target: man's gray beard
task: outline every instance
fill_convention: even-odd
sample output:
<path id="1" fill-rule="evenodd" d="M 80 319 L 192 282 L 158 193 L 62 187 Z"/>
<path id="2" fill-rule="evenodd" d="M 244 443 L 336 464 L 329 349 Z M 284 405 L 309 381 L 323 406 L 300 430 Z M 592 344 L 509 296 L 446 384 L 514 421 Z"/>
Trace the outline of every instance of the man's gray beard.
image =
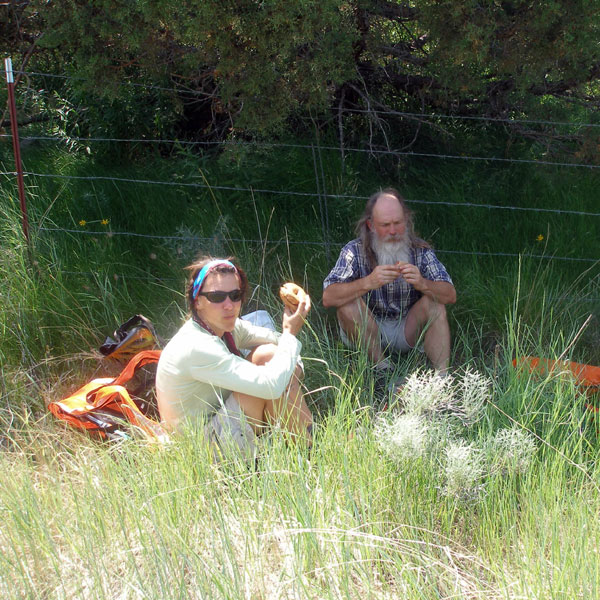
<path id="1" fill-rule="evenodd" d="M 381 241 L 375 232 L 371 232 L 371 246 L 377 258 L 378 265 L 384 265 L 395 264 L 399 261 L 410 262 L 411 253 L 410 252 L 410 245 L 405 236 L 402 240 L 396 241 Z"/>

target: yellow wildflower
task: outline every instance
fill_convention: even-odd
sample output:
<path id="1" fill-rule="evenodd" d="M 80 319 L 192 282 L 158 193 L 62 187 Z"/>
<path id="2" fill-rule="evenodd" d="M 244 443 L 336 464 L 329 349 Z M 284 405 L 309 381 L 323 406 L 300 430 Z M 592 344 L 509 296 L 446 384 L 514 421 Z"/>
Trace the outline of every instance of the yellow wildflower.
<path id="1" fill-rule="evenodd" d="M 105 226 L 109 224 L 109 219 L 102 219 L 101 222 L 101 224 Z"/>
<path id="2" fill-rule="evenodd" d="M 81 226 L 85 226 L 87 222 L 86 220 L 82 219 L 79 221 L 79 225 Z"/>
<path id="3" fill-rule="evenodd" d="M 540 234 L 536 237 L 536 241 L 539 242 L 543 241 L 544 240 L 544 236 L 541 234 Z"/>

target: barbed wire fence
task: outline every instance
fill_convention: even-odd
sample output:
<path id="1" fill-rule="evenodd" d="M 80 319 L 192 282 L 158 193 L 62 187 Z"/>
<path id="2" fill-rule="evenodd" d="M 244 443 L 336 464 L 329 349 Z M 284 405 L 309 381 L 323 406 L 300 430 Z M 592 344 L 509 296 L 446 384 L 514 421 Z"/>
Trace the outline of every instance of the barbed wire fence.
<path id="1" fill-rule="evenodd" d="M 233 140 L 219 141 L 189 141 L 173 139 L 122 138 L 118 137 L 69 137 L 67 141 L 85 144 L 99 143 L 124 144 L 169 144 L 187 148 L 225 146 L 244 146 L 274 149 L 298 149 L 307 151 L 311 157 L 315 183 L 314 191 L 307 192 L 256 187 L 232 186 L 185 181 L 168 181 L 157 179 L 128 178 L 113 176 L 88 176 L 23 170 L 21 174 L 28 182 L 36 178 L 69 181 L 108 181 L 116 185 L 170 186 L 247 194 L 249 199 L 255 194 L 275 195 L 279 198 L 300 198 L 313 199 L 318 207 L 321 240 L 302 240 L 286 239 L 285 243 L 294 246 L 310 246 L 323 248 L 328 264 L 332 264 L 335 250 L 342 246 L 332 238 L 330 204 L 332 200 L 363 201 L 365 196 L 328 193 L 322 152 L 339 152 L 411 158 L 470 161 L 505 164 L 530 164 L 539 166 L 594 170 L 600 167 L 592 164 L 531 159 L 416 152 L 404 150 L 346 147 L 342 148 L 321 144 L 318 140 L 309 144 Z M 462 202 L 408 198 L 408 204 L 450 207 L 469 210 L 487 210 L 579 216 L 594 219 L 600 217 L 600 212 L 473 202 Z M 459 116 L 439 114 L 427 114 L 393 111 L 365 111 L 348 108 L 348 112 L 361 113 L 374 112 L 408 118 L 429 119 L 465 120 L 498 123 L 513 123 L 545 125 L 556 127 L 596 128 L 600 125 L 592 123 L 570 123 L 561 121 L 502 119 L 472 116 Z M 68 234 L 78 235 L 109 236 L 202 242 L 209 242 L 215 238 L 180 235 L 156 235 L 127 231 L 98 231 L 57 227 L 46 227 L 40 224 L 37 231 L 53 235 Z M 438 254 L 515 258 L 521 255 L 515 252 L 496 252 L 435 248 Z M 528 253 L 528 257 L 543 260 L 594 264 L 600 262 L 600 256 L 578 257 Z M 59 136 L 37 136 L 19 137 L 19 144 L 31 142 L 50 143 L 65 142 Z M 272 240 L 230 237 L 228 241 L 259 245 L 280 244 L 282 240 Z M 32 72 L 17 72 L 23 75 L 67 79 L 75 78 L 53 74 Z M 19 175 L 18 168 L 14 171 L 0 171 L 0 175 L 7 181 Z M 152 89 L 171 91 L 167 88 L 127 82 L 121 84 Z M 0 134 L 0 139 L 13 137 L 8 134 Z"/>
<path id="2" fill-rule="evenodd" d="M 321 188 L 323 175 L 315 162 L 316 193 L 260 188 L 213 185 L 198 182 L 170 181 L 147 179 L 126 178 L 111 176 L 79 176 L 54 173 L 44 173 L 33 171 L 23 171 L 23 176 L 72 181 L 108 181 L 117 184 L 133 184 L 237 192 L 251 194 L 257 193 L 274 195 L 280 197 L 293 197 L 316 198 L 319 209 L 322 240 L 286 240 L 287 244 L 320 246 L 325 247 L 329 261 L 331 249 L 335 244 L 329 233 L 329 221 L 328 200 L 334 199 L 349 200 L 364 200 L 364 196 L 345 194 L 331 194 Z M 416 205 L 447 206 L 456 208 L 493 210 L 515 212 L 581 216 L 595 218 L 600 217 L 600 212 L 583 211 L 570 209 L 564 209 L 468 202 L 454 202 L 439 200 L 427 200 L 416 198 L 408 198 L 407 203 Z M 125 231 L 95 231 L 55 227 L 51 228 L 40 226 L 37 231 L 58 233 L 62 232 L 80 235 L 95 235 L 126 236 L 153 239 L 209 240 L 212 238 L 192 238 L 180 235 L 156 235 Z M 435 252 L 453 254 L 516 257 L 519 253 L 493 252 L 478 252 L 438 248 Z M 570 257 L 550 255 L 531 255 L 534 258 L 553 260 L 596 263 L 600 258 L 592 257 Z M 273 244 L 280 242 L 276 240 L 245 239 L 230 238 L 232 242 L 262 243 Z M 0 175 L 8 178 L 17 176 L 17 171 L 0 171 Z"/>

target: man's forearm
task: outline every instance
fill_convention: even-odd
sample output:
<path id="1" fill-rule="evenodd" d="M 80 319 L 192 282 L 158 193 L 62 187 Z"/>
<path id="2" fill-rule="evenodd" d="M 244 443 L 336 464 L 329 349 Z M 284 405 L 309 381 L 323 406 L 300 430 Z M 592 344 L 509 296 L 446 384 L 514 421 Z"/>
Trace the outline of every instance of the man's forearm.
<path id="1" fill-rule="evenodd" d="M 334 283 L 324 289 L 322 301 L 325 308 L 332 307 L 338 308 L 363 296 L 373 289 L 369 276 L 346 283 Z M 435 301 L 442 304 L 452 304 L 456 302 L 456 291 L 453 285 L 447 282 L 441 281 L 431 281 L 421 277 L 419 283 L 413 287 L 423 294 Z"/>
<path id="2" fill-rule="evenodd" d="M 362 278 L 346 283 L 335 283 L 328 286 L 323 293 L 322 302 L 324 307 L 340 307 L 366 294 L 371 289 L 367 284 L 366 278 Z"/>
<path id="3" fill-rule="evenodd" d="M 424 278 L 424 287 L 418 291 L 441 304 L 454 304 L 456 301 L 456 291 L 453 285 L 444 281 L 431 281 Z"/>

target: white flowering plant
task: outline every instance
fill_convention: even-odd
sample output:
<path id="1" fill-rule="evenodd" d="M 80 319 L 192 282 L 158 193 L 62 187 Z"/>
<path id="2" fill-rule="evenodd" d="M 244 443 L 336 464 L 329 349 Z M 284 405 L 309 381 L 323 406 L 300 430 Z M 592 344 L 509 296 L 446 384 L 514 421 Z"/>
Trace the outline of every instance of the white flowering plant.
<path id="1" fill-rule="evenodd" d="M 476 499 L 485 487 L 486 476 L 496 473 L 522 473 L 526 472 L 534 456 L 536 445 L 532 436 L 522 429 L 503 429 L 478 442 L 467 441 L 466 437 L 485 416 L 491 392 L 491 379 L 468 367 L 460 377 L 442 377 L 430 371 L 418 371 L 410 375 L 399 392 L 394 409 L 380 414 L 375 423 L 375 435 L 380 447 L 391 459 L 403 464 L 425 457 L 430 458 L 432 463 L 439 465 L 439 480 L 437 486 L 446 495 L 463 501 Z"/>

